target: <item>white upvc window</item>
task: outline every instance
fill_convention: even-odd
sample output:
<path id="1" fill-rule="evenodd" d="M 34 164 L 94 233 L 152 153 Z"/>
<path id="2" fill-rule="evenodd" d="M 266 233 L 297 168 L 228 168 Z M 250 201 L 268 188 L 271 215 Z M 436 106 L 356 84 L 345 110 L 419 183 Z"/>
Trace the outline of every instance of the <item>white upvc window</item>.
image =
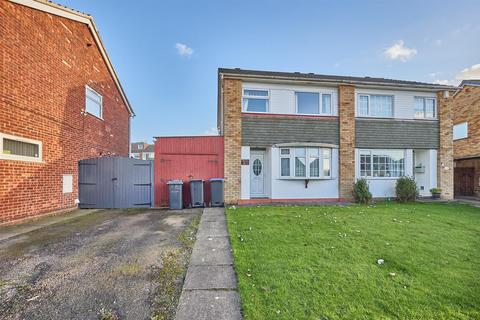
<path id="1" fill-rule="evenodd" d="M 320 179 L 331 178 L 331 155 L 332 153 L 330 148 L 320 148 L 298 147 L 293 148 L 280 148 L 280 178 L 303 179 Z"/>
<path id="2" fill-rule="evenodd" d="M 369 179 L 374 178 L 382 179 L 383 178 L 397 178 L 405 175 L 405 150 L 379 150 L 373 149 L 371 150 L 360 150 L 359 155 L 359 163 L 360 167 L 359 169 L 360 177 Z"/>
<path id="3" fill-rule="evenodd" d="M 37 140 L 30 139 L 6 134 L 0 133 L 0 159 L 11 160 L 25 161 L 34 162 L 42 162 L 42 142 Z"/>
<path id="4" fill-rule="evenodd" d="M 86 91 L 85 110 L 88 113 L 100 119 L 103 119 L 103 96 L 98 93 L 87 85 L 85 87 Z"/>
<path id="5" fill-rule="evenodd" d="M 435 98 L 427 97 L 415 97 L 414 100 L 414 109 L 415 113 L 414 114 L 415 118 L 432 118 L 430 119 L 436 118 L 436 100 Z"/>
<path id="6" fill-rule="evenodd" d="M 295 92 L 296 104 L 296 114 L 319 115 L 332 115 L 332 93 L 304 92 Z"/>
<path id="7" fill-rule="evenodd" d="M 250 89 L 243 89 L 243 111 L 248 112 L 254 112 L 265 113 L 269 111 L 269 101 L 270 95 L 268 90 Z"/>
<path id="8" fill-rule="evenodd" d="M 359 94 L 357 101 L 357 115 L 361 117 L 371 117 L 390 118 L 394 116 L 394 95 L 383 95 L 363 94 Z"/>
<path id="9" fill-rule="evenodd" d="M 466 122 L 462 122 L 464 123 L 455 124 L 453 127 L 453 140 L 457 140 L 461 139 L 468 138 L 468 123 Z"/>

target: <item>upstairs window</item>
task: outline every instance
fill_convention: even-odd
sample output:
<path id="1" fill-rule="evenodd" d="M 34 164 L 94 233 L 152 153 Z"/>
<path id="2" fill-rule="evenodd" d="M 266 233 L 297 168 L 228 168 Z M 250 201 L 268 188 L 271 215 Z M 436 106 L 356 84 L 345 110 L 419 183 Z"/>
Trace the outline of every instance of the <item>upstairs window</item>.
<path id="1" fill-rule="evenodd" d="M 436 99 L 432 98 L 420 97 L 415 97 L 414 102 L 415 118 L 435 118 L 436 116 Z"/>
<path id="2" fill-rule="evenodd" d="M 102 95 L 101 95 L 92 89 L 88 86 L 86 86 L 86 102 L 85 111 L 93 115 L 98 118 L 102 119 L 103 117 Z"/>
<path id="3" fill-rule="evenodd" d="M 296 100 L 296 110 L 298 114 L 314 114 L 331 115 L 332 109 L 332 95 L 324 93 L 304 92 L 295 92 Z"/>
<path id="4" fill-rule="evenodd" d="M 304 178 L 308 179 L 323 178 L 331 178 L 331 149 L 327 148 L 297 148 L 280 148 L 280 176 L 283 178 Z"/>
<path id="5" fill-rule="evenodd" d="M 34 140 L 0 133 L 0 159 L 15 160 L 27 161 L 40 162 L 42 161 L 42 142 Z"/>
<path id="6" fill-rule="evenodd" d="M 363 94 L 358 96 L 358 101 L 357 112 L 358 116 L 365 117 L 377 117 L 388 118 L 393 117 L 394 113 L 393 104 L 393 96 L 387 95 L 365 95 Z"/>
<path id="7" fill-rule="evenodd" d="M 464 123 L 460 123 L 453 126 L 453 140 L 463 139 L 468 137 L 468 123 L 466 122 L 462 122 Z"/>
<path id="8" fill-rule="evenodd" d="M 269 104 L 269 90 L 261 90 L 243 89 L 243 110 L 249 112 L 268 112 Z"/>

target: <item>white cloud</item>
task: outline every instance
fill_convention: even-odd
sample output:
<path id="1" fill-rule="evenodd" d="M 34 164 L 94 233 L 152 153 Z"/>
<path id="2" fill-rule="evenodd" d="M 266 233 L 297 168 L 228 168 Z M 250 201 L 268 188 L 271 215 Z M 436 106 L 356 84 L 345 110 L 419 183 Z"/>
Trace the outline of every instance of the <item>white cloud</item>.
<path id="1" fill-rule="evenodd" d="M 413 48 L 408 48 L 404 46 L 404 42 L 403 40 L 399 40 L 390 47 L 386 48 L 384 52 L 387 57 L 393 60 L 401 60 L 399 61 L 405 62 L 410 59 L 414 57 L 417 53 L 417 50 Z"/>
<path id="2" fill-rule="evenodd" d="M 474 79 L 476 80 L 480 79 L 480 64 L 475 64 L 468 68 L 463 69 L 460 73 L 456 75 L 456 79 L 461 80 L 470 80 Z"/>
<path id="3" fill-rule="evenodd" d="M 439 39 L 435 40 L 435 45 L 437 46 L 441 46 L 443 44 L 443 40 Z"/>
<path id="4" fill-rule="evenodd" d="M 179 55 L 181 56 L 190 57 L 194 52 L 194 50 L 186 45 L 187 44 L 180 43 L 176 43 L 175 46 Z"/>
<path id="5" fill-rule="evenodd" d="M 443 85 L 455 85 L 459 84 L 457 82 L 453 80 L 448 80 L 445 79 L 441 80 L 437 80 L 433 81 L 433 83 Z"/>
<path id="6" fill-rule="evenodd" d="M 210 128 L 204 132 L 204 135 L 210 135 L 208 136 L 214 135 L 212 136 L 218 135 L 218 131 L 216 127 L 212 127 Z"/>

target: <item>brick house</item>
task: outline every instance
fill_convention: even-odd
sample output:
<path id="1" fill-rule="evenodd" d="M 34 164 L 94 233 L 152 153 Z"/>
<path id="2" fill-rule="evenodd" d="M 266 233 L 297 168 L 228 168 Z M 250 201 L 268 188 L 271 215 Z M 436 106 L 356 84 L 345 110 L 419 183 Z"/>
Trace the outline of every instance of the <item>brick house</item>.
<path id="1" fill-rule="evenodd" d="M 455 196 L 480 196 L 480 97 L 480 80 L 463 80 L 459 89 L 453 96 L 453 111 L 454 109 L 453 122 L 454 157 L 455 165 Z"/>
<path id="2" fill-rule="evenodd" d="M 91 16 L 45 1 L 23 0 L 0 1 L 0 27 L 2 55 L 0 62 L 0 223 L 16 220 L 51 212 L 75 208 L 78 200 L 77 187 L 77 160 L 108 155 L 128 156 L 130 119 L 134 114 L 106 52 Z"/>
<path id="3" fill-rule="evenodd" d="M 451 98 L 450 91 L 456 87 L 416 82 L 364 77 L 347 77 L 297 73 L 256 71 L 237 69 L 218 69 L 218 130 L 224 136 L 225 164 L 225 202 L 230 203 L 309 202 L 351 200 L 353 183 L 360 177 L 367 178 L 373 196 L 379 198 L 394 197 L 397 177 L 406 175 L 414 177 L 419 187 L 421 196 L 429 196 L 431 187 L 441 187 L 443 199 L 453 199 L 453 152 Z"/>
<path id="4" fill-rule="evenodd" d="M 132 144 L 131 142 L 130 153 L 130 157 L 137 159 L 148 160 L 153 160 L 154 158 L 154 146 L 153 144 L 149 144 L 145 142 L 133 142 Z"/>

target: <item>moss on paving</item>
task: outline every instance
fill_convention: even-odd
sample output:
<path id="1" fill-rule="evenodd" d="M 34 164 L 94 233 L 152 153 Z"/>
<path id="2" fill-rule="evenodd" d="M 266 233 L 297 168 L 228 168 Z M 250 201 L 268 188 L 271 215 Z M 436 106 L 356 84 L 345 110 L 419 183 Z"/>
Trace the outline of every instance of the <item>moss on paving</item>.
<path id="1" fill-rule="evenodd" d="M 167 251 L 162 257 L 162 266 L 159 271 L 156 279 L 158 286 L 158 290 L 155 297 L 155 307 L 154 313 L 151 318 L 153 320 L 165 320 L 174 319 L 176 310 L 180 296 L 184 279 L 188 265 L 189 258 L 195 242 L 195 237 L 198 227 L 200 219 L 199 217 L 193 219 L 189 225 L 179 235 L 177 239 L 181 244 L 180 248 Z"/>
<path id="2" fill-rule="evenodd" d="M 296 206 L 274 207 L 244 207 L 227 209 L 227 217 L 245 320 L 260 319 L 480 319 L 480 209 L 468 205 L 429 203 L 399 204 L 393 202 L 369 206 L 332 206 L 308 207 Z M 384 264 L 378 264 L 377 259 L 384 259 Z"/>

